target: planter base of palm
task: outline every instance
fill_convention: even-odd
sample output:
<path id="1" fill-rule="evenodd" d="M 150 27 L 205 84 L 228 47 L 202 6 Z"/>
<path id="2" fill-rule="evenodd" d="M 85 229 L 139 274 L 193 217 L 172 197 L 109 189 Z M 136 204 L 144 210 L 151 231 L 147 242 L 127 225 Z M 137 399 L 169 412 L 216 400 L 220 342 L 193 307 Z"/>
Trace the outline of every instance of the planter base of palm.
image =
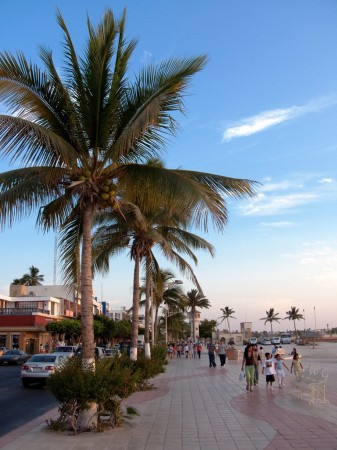
<path id="1" fill-rule="evenodd" d="M 145 358 L 150 359 L 151 359 L 151 352 L 150 343 L 145 343 L 144 350 L 145 348 Z"/>
<path id="2" fill-rule="evenodd" d="M 78 418 L 77 427 L 79 431 L 84 431 L 93 429 L 97 427 L 97 405 L 96 403 L 92 403 L 88 409 L 84 410 L 80 410 Z"/>
<path id="3" fill-rule="evenodd" d="M 137 359 L 137 347 L 131 347 L 130 352 L 130 358 L 131 360 L 136 361 Z"/>

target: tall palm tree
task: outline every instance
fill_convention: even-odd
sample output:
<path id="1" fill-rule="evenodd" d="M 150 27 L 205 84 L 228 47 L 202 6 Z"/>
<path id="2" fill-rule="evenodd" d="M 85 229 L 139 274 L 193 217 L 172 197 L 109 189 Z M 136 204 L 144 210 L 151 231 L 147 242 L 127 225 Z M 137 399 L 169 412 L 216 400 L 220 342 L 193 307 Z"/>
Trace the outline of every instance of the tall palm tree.
<path id="1" fill-rule="evenodd" d="M 271 333 L 273 333 L 273 328 L 272 326 L 273 322 L 277 322 L 279 323 L 280 318 L 276 317 L 280 314 L 279 313 L 275 313 L 274 308 L 270 308 L 269 311 L 266 311 L 266 317 L 259 320 L 264 320 L 264 322 L 265 326 L 267 322 L 269 322 L 271 327 Z"/>
<path id="2" fill-rule="evenodd" d="M 220 323 L 222 323 L 225 319 L 227 322 L 227 324 L 229 333 L 231 333 L 230 328 L 229 318 L 236 318 L 232 315 L 236 312 L 233 309 L 227 306 L 224 308 L 220 308 L 220 309 L 222 312 L 222 316 L 217 319 L 222 319 Z"/>
<path id="3" fill-rule="evenodd" d="M 189 310 L 192 317 L 192 328 L 193 326 L 192 337 L 194 343 L 196 339 L 195 332 L 195 315 L 197 308 L 206 308 L 208 309 L 211 305 L 209 301 L 204 295 L 204 294 L 195 289 L 190 289 L 192 290 L 188 291 L 184 298 L 186 307 Z"/>
<path id="4" fill-rule="evenodd" d="M 103 212 L 95 219 L 98 226 L 95 232 L 93 242 L 94 262 L 96 270 L 109 271 L 109 258 L 125 248 L 126 242 L 131 249 L 130 254 L 135 263 L 133 307 L 133 330 L 131 346 L 136 348 L 137 344 L 138 324 L 134 317 L 137 317 L 141 291 L 145 294 L 145 355 L 150 358 L 150 335 L 149 331 L 150 317 L 150 302 L 152 281 L 151 274 L 160 270 L 154 253 L 157 248 L 169 260 L 177 265 L 182 273 L 188 276 L 199 287 L 198 282 L 191 266 L 180 254 L 186 254 L 197 264 L 197 258 L 191 249 L 205 249 L 213 256 L 214 252 L 214 247 L 204 239 L 186 230 L 186 224 L 188 220 L 188 215 L 160 208 L 155 211 L 148 210 L 144 215 L 136 205 L 137 199 L 129 199 L 134 203 L 126 203 L 121 206 L 122 218 L 113 213 Z M 143 261 L 145 269 L 145 288 L 140 291 L 139 282 L 139 267 Z"/>
<path id="5" fill-rule="evenodd" d="M 152 303 L 154 310 L 154 329 L 155 331 L 154 342 L 157 342 L 157 340 L 159 329 L 159 311 L 162 306 L 165 305 L 170 309 L 171 308 L 178 310 L 184 311 L 184 295 L 180 286 L 174 284 L 175 275 L 170 270 L 157 268 L 157 270 L 152 272 L 151 276 L 152 298 Z"/>
<path id="6" fill-rule="evenodd" d="M 286 312 L 286 317 L 283 319 L 288 319 L 293 321 L 295 333 L 296 337 L 297 335 L 296 322 L 294 321 L 304 319 L 303 314 L 299 313 L 299 308 L 292 306 L 290 310 Z"/>
<path id="7" fill-rule="evenodd" d="M 8 109 L 9 114 L 0 114 L 0 157 L 9 157 L 12 163 L 21 163 L 22 167 L 2 173 L 0 179 L 1 225 L 11 224 L 35 211 L 39 211 L 37 223 L 42 229 L 60 230 L 59 238 L 65 283 L 75 280 L 73 257 L 81 243 L 81 312 L 84 364 L 94 362 L 93 306 L 91 233 L 93 220 L 98 210 L 111 208 L 118 212 L 123 191 L 128 190 L 138 194 L 142 205 L 160 206 L 164 204 L 174 208 L 193 210 L 195 225 L 205 224 L 210 217 L 218 229 L 222 230 L 227 222 L 226 198 L 230 195 L 238 198 L 254 194 L 254 182 L 192 171 L 162 169 L 155 167 L 145 167 L 142 163 L 146 158 L 159 155 L 169 136 L 175 133 L 178 125 L 171 114 L 184 110 L 183 98 L 191 77 L 205 66 L 206 56 L 173 58 L 145 68 L 130 81 L 127 77 L 129 62 L 136 45 L 136 40 L 125 41 L 125 11 L 117 21 L 111 10 L 107 10 L 102 20 L 95 29 L 88 18 L 88 37 L 82 57 L 77 55 L 69 32 L 61 14 L 57 12 L 57 20 L 64 33 L 64 65 L 61 77 L 58 73 L 51 50 L 41 46 L 40 53 L 44 69 L 28 61 L 22 53 L 14 55 L 7 52 L 0 53 L 0 100 Z"/>

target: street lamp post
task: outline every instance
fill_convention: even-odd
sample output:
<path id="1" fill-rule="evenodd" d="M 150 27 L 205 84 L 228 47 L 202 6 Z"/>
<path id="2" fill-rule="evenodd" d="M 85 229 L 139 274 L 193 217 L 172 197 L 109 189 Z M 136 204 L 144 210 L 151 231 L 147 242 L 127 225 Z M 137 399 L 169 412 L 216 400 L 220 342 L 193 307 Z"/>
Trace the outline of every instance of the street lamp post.
<path id="1" fill-rule="evenodd" d="M 316 338 L 316 318 L 315 305 L 314 308 L 314 327 L 315 325 L 314 332 L 314 337 L 313 344 L 313 348 L 315 348 Z"/>

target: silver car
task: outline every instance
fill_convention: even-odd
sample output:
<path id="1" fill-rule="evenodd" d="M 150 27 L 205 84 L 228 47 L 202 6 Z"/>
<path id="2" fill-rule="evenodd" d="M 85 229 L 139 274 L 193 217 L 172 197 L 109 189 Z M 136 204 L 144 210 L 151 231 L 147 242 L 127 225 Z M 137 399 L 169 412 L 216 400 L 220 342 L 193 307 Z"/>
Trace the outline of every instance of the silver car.
<path id="1" fill-rule="evenodd" d="M 52 353 L 50 354 L 36 354 L 31 357 L 27 362 L 22 365 L 21 372 L 21 380 L 24 387 L 29 387 L 30 383 L 42 382 L 44 383 L 49 376 L 59 367 L 66 362 L 67 358 L 65 355 L 61 354 Z"/>

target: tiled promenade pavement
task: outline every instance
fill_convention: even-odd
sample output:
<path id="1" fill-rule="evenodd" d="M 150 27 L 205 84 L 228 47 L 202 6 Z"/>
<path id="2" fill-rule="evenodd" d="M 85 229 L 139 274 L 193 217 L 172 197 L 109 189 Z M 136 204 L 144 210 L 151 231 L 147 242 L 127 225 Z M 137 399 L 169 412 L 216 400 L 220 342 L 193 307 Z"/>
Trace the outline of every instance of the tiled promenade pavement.
<path id="1" fill-rule="evenodd" d="M 245 386 L 239 379 L 241 363 L 228 360 L 225 368 L 220 369 L 218 362 L 216 368 L 209 368 L 207 354 L 203 353 L 201 359 L 174 359 L 168 364 L 166 372 L 155 380 L 156 389 L 137 393 L 128 399 L 127 403 L 137 407 L 141 415 L 123 428 L 102 433 L 83 433 L 77 436 L 46 431 L 45 419 L 56 416 L 55 410 L 22 428 L 0 438 L 0 448 L 7 450 L 64 450 L 101 450 L 106 449 L 123 450 L 183 450 L 280 449 L 337 449 L 337 425 L 336 364 L 337 344 L 326 344 L 330 346 L 326 352 L 323 347 L 314 349 L 302 348 L 304 368 L 310 363 L 313 369 L 323 367 L 329 374 L 329 391 L 327 396 L 331 404 L 310 406 L 306 402 L 295 398 L 290 394 L 289 379 L 292 375 L 286 373 L 287 380 L 284 388 L 280 389 L 275 384 L 273 392 L 266 389 L 264 380 L 260 374 L 260 383 L 253 392 L 246 392 Z"/>

